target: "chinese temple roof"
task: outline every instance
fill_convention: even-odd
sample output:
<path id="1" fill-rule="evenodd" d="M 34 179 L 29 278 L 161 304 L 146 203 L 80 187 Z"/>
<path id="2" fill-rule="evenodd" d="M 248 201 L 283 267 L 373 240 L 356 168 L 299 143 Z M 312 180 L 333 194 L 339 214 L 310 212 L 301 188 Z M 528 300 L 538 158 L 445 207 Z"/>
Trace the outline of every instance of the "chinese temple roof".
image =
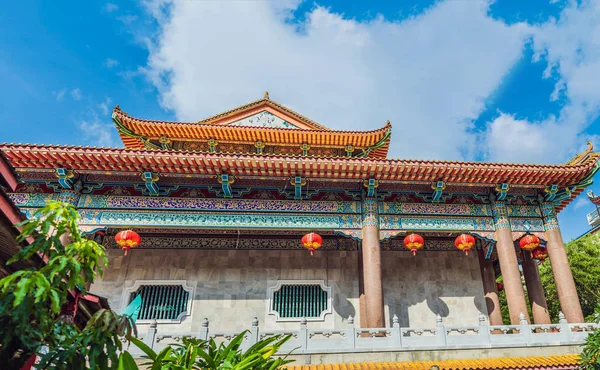
<path id="1" fill-rule="evenodd" d="M 217 176 L 223 173 L 236 176 L 288 178 L 298 176 L 315 179 L 342 179 L 359 180 L 373 178 L 385 182 L 428 182 L 441 181 L 458 184 L 478 184 L 492 186 L 503 183 L 520 186 L 529 186 L 541 188 L 552 185 L 565 190 L 567 194 L 558 208 L 564 207 L 591 183 L 591 178 L 600 167 L 600 153 L 593 152 L 591 147 L 575 161 L 562 165 L 536 165 L 476 162 L 351 158 L 335 158 L 276 156 L 267 156 L 255 154 L 196 153 L 160 150 L 140 150 L 18 144 L 0 144 L 0 150 L 11 166 L 19 171 L 52 171 L 57 168 L 66 168 L 80 173 L 106 171 L 137 173 L 150 170 L 165 175 L 172 174 Z"/>
<path id="2" fill-rule="evenodd" d="M 306 156 L 385 158 L 388 151 L 392 126 L 389 122 L 381 128 L 370 131 L 338 131 L 327 128 L 271 100 L 266 93 L 264 98 L 197 122 L 171 122 L 147 120 L 131 117 L 117 106 L 113 111 L 113 120 L 126 147 L 130 149 L 164 149 L 171 150 L 241 154 L 257 153 L 257 148 L 261 146 L 259 154 L 293 155 L 302 154 L 302 146 L 307 149 Z"/>
<path id="3" fill-rule="evenodd" d="M 546 370 L 554 369 L 555 370 L 578 369 L 581 361 L 579 355 L 558 355 L 556 356 L 538 356 L 514 358 L 496 358 L 474 359 L 450 360 L 428 361 L 396 362 L 376 362 L 344 364 L 296 365 L 287 365 L 288 370 L 343 370 L 350 369 L 359 370 L 366 369 L 413 370 L 430 370 L 435 364 L 441 370 L 495 370 L 500 369 L 523 370 L 527 369 Z"/>

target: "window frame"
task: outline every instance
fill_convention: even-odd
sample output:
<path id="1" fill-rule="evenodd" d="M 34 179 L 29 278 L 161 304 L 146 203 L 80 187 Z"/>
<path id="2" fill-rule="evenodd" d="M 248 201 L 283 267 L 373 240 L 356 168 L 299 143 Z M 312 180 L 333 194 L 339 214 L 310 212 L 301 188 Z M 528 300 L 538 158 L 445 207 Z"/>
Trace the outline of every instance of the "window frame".
<path id="1" fill-rule="evenodd" d="M 325 317 L 333 312 L 333 291 L 331 286 L 327 286 L 324 280 L 278 280 L 275 285 L 267 288 L 267 303 L 268 315 L 275 316 L 275 322 L 301 322 L 303 318 L 310 322 L 321 322 L 325 321 Z M 327 295 L 327 304 L 326 309 L 322 311 L 319 317 L 280 317 L 279 312 L 274 310 L 273 307 L 274 293 L 280 290 L 284 285 L 319 285 L 323 291 L 325 291 Z"/>
<path id="2" fill-rule="evenodd" d="M 180 324 L 187 317 L 192 317 L 192 307 L 194 299 L 194 286 L 188 285 L 188 280 L 135 280 L 133 284 L 128 287 L 124 287 L 121 308 L 121 313 L 130 303 L 131 294 L 137 291 L 142 286 L 180 285 L 188 294 L 188 297 L 185 311 L 181 313 L 174 319 L 156 319 L 157 324 Z M 137 319 L 135 324 L 149 324 L 155 319 Z"/>

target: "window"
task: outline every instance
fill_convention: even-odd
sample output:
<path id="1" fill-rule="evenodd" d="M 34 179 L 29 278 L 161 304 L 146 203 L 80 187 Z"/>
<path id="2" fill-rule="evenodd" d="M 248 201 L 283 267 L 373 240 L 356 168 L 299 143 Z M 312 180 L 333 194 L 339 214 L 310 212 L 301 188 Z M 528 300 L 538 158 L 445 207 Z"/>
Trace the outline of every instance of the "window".
<path id="1" fill-rule="evenodd" d="M 123 308 L 133 301 L 136 297 L 141 296 L 142 302 L 141 308 L 139 314 L 138 321 L 151 320 L 155 319 L 159 322 L 167 323 L 172 322 L 179 323 L 185 316 L 189 316 L 191 311 L 192 296 L 192 289 L 185 284 L 185 281 L 136 281 L 132 287 L 125 289 L 125 297 Z"/>
<path id="2" fill-rule="evenodd" d="M 331 313 L 331 288 L 324 285 L 323 281 L 281 281 L 274 287 L 269 289 L 270 302 L 269 313 L 275 315 L 278 321 L 300 321 L 303 317 L 310 321 L 322 321 L 327 313 Z"/>

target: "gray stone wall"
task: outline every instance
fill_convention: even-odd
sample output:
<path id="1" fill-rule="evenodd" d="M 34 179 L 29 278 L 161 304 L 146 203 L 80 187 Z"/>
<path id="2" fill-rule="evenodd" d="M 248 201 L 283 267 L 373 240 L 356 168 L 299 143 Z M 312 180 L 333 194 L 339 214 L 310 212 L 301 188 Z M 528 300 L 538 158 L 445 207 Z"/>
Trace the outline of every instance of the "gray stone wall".
<path id="1" fill-rule="evenodd" d="M 400 252 L 386 251 L 382 252 L 382 271 L 386 317 L 386 322 L 391 323 L 390 317 L 395 314 L 399 317 L 400 327 L 425 328 L 430 328 L 435 325 L 436 315 L 442 316 L 444 324 L 448 326 L 460 326 L 477 325 L 480 314 L 487 315 L 478 257 L 476 251 L 467 256 L 458 251 L 430 251 L 422 250 L 415 256 L 408 252 Z"/>
<path id="2" fill-rule="evenodd" d="M 124 289 L 133 285 L 136 280 L 186 280 L 188 286 L 194 287 L 192 314 L 180 324 L 160 324 L 158 330 L 175 332 L 186 331 L 197 332 L 204 317 L 209 318 L 211 329 L 221 331 L 233 331 L 249 327 L 253 317 L 257 317 L 263 330 L 296 329 L 299 323 L 277 323 L 274 316 L 268 314 L 267 289 L 276 285 L 277 280 L 322 280 L 333 290 L 333 313 L 320 322 L 308 322 L 311 329 L 335 329 L 345 327 L 349 315 L 354 316 L 356 325 L 360 322 L 358 300 L 358 251 L 319 251 L 312 258 L 307 251 L 261 250 L 155 250 L 133 249 L 127 257 L 119 250 L 108 250 L 109 263 L 101 280 L 92 285 L 91 292 L 108 298 L 112 308 L 119 311 L 123 308 Z M 437 313 L 443 316 L 447 325 L 476 325 L 479 312 L 486 312 L 477 256 L 466 257 L 458 252 L 419 252 L 415 258 L 408 252 L 386 251 L 382 257 L 386 319 L 389 326 L 394 313 L 399 316 L 401 326 L 433 327 Z M 145 325 L 140 325 L 140 331 L 145 331 Z"/>

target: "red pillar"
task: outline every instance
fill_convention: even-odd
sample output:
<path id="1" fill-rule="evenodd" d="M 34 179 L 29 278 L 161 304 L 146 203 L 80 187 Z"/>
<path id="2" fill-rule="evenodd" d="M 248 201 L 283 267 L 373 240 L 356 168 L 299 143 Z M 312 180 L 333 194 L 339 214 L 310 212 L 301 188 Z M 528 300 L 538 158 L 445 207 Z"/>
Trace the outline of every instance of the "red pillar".
<path id="1" fill-rule="evenodd" d="M 520 315 L 523 314 L 529 323 L 528 311 L 516 254 L 506 208 L 504 203 L 497 202 L 493 204 L 493 211 L 497 242 L 496 247 L 497 252 L 504 284 L 504 288 L 506 295 L 509 312 L 512 326 L 520 324 Z"/>
<path id="2" fill-rule="evenodd" d="M 490 259 L 485 259 L 484 250 L 479 250 L 479 259 L 484 293 L 490 325 L 494 326 L 503 324 L 503 322 L 497 287 L 493 265 L 493 261 Z"/>
<path id="3" fill-rule="evenodd" d="M 366 325 L 370 328 L 385 328 L 383 302 L 383 294 L 381 264 L 381 251 L 379 237 L 379 225 L 377 211 L 377 201 L 373 198 L 368 198 L 363 201 L 362 244 L 363 274 L 364 295 L 365 297 Z"/>
<path id="4" fill-rule="evenodd" d="M 541 207 L 546 232 L 547 250 L 550 261 L 560 303 L 561 309 L 569 323 L 583 323 L 584 319 L 575 284 L 566 253 L 555 210 L 552 203 L 544 203 Z"/>

